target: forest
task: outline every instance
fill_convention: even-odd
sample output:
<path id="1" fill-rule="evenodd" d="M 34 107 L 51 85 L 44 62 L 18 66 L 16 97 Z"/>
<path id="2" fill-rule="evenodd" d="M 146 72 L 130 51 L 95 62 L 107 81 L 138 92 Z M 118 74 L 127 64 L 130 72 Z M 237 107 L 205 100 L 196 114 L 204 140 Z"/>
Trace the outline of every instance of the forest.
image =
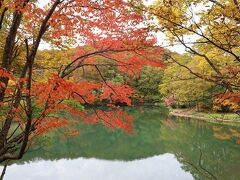
<path id="1" fill-rule="evenodd" d="M 0 179 L 4 177 L 8 164 L 19 161 L 27 156 L 28 152 L 37 147 L 56 132 L 67 137 L 76 137 L 81 136 L 83 123 L 92 128 L 100 125 L 114 132 L 124 132 L 130 136 L 138 131 L 140 127 L 151 127 L 140 122 L 141 117 L 136 115 L 135 110 L 141 113 L 148 111 L 154 114 L 142 118 L 156 119 L 154 108 L 160 108 L 158 112 L 167 114 L 161 122 L 163 133 L 167 133 L 165 125 L 169 125 L 170 129 L 176 126 L 185 127 L 170 119 L 183 117 L 200 119 L 208 121 L 234 123 L 240 122 L 240 2 L 236 0 L 155 0 L 148 1 L 136 0 L 31 0 L 0 0 L 0 162 L 3 167 Z M 220 134 L 220 130 L 229 128 L 207 125 L 213 132 L 215 138 L 232 141 L 236 144 L 240 144 L 240 129 L 234 127 Z M 200 169 L 211 178 L 217 179 L 214 174 Z M 177 158 L 180 163 L 191 164 Z M 198 179 L 198 175 L 194 174 L 193 178 Z M 169 135 L 163 134 L 170 141 Z M 188 127 L 193 129 L 196 127 L 191 125 Z M 146 107 L 146 110 L 140 109 Z"/>

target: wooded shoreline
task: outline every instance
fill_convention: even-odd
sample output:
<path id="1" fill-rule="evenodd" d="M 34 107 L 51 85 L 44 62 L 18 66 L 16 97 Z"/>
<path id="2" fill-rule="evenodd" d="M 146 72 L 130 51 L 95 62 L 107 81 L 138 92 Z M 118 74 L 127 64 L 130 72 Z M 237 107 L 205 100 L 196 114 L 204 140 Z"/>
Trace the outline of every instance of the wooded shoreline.
<path id="1" fill-rule="evenodd" d="M 189 119 L 204 121 L 208 122 L 219 123 L 236 123 L 240 124 L 240 117 L 239 115 L 239 119 L 234 119 L 238 116 L 236 113 L 236 117 L 233 119 L 229 118 L 225 118 L 223 117 L 229 114 L 225 113 L 227 114 L 218 114 L 223 116 L 221 117 L 223 118 L 215 117 L 211 117 L 211 113 L 209 112 L 196 112 L 189 109 L 185 110 L 173 109 L 175 110 L 170 110 L 170 111 L 169 115 L 172 116 L 177 117 L 181 117 Z"/>

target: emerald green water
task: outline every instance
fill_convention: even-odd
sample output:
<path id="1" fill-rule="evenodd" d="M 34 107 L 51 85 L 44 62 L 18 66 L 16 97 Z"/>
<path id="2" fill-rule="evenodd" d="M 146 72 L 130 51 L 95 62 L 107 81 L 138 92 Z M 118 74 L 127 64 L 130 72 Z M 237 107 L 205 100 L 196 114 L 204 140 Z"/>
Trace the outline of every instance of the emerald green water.
<path id="1" fill-rule="evenodd" d="M 6 180 L 41 180 L 49 179 L 64 180 L 81 179 L 86 180 L 90 179 L 111 180 L 123 179 L 132 180 L 157 180 L 164 179 L 168 180 L 177 179 L 207 179 L 236 180 L 240 179 L 240 146 L 236 142 L 238 137 L 240 137 L 240 128 L 235 126 L 218 125 L 209 123 L 169 117 L 166 108 L 135 108 L 124 109 L 135 118 L 134 124 L 135 128 L 133 134 L 127 134 L 121 130 L 112 131 L 101 125 L 88 125 L 81 123 L 73 125 L 79 129 L 80 134 L 76 136 L 66 136 L 59 130 L 40 139 L 26 155 L 23 159 L 9 166 L 6 175 Z"/>

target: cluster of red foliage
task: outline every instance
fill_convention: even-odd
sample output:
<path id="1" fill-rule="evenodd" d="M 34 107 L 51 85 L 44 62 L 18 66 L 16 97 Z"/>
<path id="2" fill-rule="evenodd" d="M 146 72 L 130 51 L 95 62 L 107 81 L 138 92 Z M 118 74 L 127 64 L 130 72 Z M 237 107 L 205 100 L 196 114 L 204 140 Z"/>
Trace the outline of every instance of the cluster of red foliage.
<path id="1" fill-rule="evenodd" d="M 132 119 L 119 108 L 114 106 L 115 102 L 124 103 L 131 106 L 131 97 L 135 91 L 132 88 L 124 84 L 120 85 L 107 82 L 102 78 L 103 82 L 74 82 L 66 80 L 69 75 L 79 68 L 85 66 L 93 66 L 98 71 L 100 76 L 102 76 L 99 66 L 115 66 L 122 71 L 138 75 L 142 66 L 147 65 L 162 67 L 164 65 L 159 61 L 153 58 L 162 53 L 162 49 L 155 47 L 156 38 L 149 33 L 149 29 L 145 20 L 141 13 L 137 12 L 130 4 L 122 0 L 101 0 L 97 1 L 81 0 L 49 0 L 49 3 L 44 7 L 40 7 L 36 1 L 23 0 L 21 1 L 10 0 L 8 1 L 0 1 L 1 16 L 0 27 L 5 20 L 5 14 L 11 14 L 9 26 L 6 31 L 6 43 L 3 49 L 2 65 L 0 73 L 0 102 L 6 115 L 3 120 L 2 130 L 0 132 L 0 162 L 10 159 L 18 159 L 22 157 L 32 136 L 44 134 L 50 130 L 63 126 L 67 126 L 71 122 L 65 117 L 56 116 L 57 112 L 64 110 L 79 117 L 86 122 L 91 123 L 96 123 L 101 122 L 110 127 L 122 128 L 129 132 L 131 128 Z M 71 47 L 70 45 L 79 46 L 78 51 L 74 56 L 69 64 L 65 65 L 64 62 L 59 68 L 59 73 L 49 78 L 48 82 L 33 82 L 35 59 L 37 51 L 42 40 L 60 48 Z M 68 100 L 83 104 L 92 104 L 98 102 L 107 102 L 109 106 L 112 110 L 109 109 L 105 112 L 101 110 L 83 111 L 71 104 Z M 14 63 L 15 55 L 19 47 L 25 47 L 25 58 L 22 58 L 20 73 L 15 74 Z M 94 57 L 98 56 L 108 59 L 108 64 L 98 64 Z M 10 130 L 15 120 L 19 122 L 19 126 L 14 130 L 12 135 Z M 76 134 L 75 130 L 67 132 L 67 134 Z M 87 49 L 83 48 L 83 44 L 91 48 Z M 18 144 L 18 148 L 15 149 L 14 143 Z M 17 130 L 21 127 L 20 131 Z"/>
<path id="2" fill-rule="evenodd" d="M 164 104 L 169 107 L 173 106 L 176 102 L 176 100 L 174 96 L 175 95 L 171 95 L 167 97 L 164 99 Z"/>
<path id="3" fill-rule="evenodd" d="M 227 92 L 229 93 L 219 94 L 218 94 L 216 99 L 214 100 L 215 104 L 220 105 L 227 106 L 235 112 L 239 112 L 240 110 L 240 92 Z"/>
<path id="4" fill-rule="evenodd" d="M 133 118 L 121 109 L 118 107 L 113 108 L 115 109 L 110 109 L 106 111 L 99 109 L 95 110 L 94 113 L 90 111 L 85 111 L 83 116 L 81 116 L 82 120 L 89 124 L 103 123 L 106 126 L 112 129 L 116 128 L 120 128 L 125 130 L 125 131 L 130 133 L 133 130 L 132 127 Z"/>
<path id="5" fill-rule="evenodd" d="M 240 94 L 239 90 L 240 84 L 240 67 L 238 66 L 228 66 L 223 69 L 224 76 L 225 74 L 225 80 L 229 86 L 230 87 L 232 88 L 226 92 L 221 94 L 217 94 L 215 99 L 214 102 L 218 107 L 222 106 L 226 106 L 228 107 L 235 112 L 239 112 L 240 110 Z"/>
<path id="6" fill-rule="evenodd" d="M 61 126 L 65 126 L 69 123 L 66 118 L 61 117 L 54 120 L 53 118 L 48 118 L 49 114 L 52 114 L 62 110 L 66 111 L 71 114 L 78 117 L 88 123 L 92 124 L 96 123 L 101 122 L 109 127 L 113 127 L 122 128 L 129 132 L 132 122 L 132 118 L 125 113 L 118 107 L 114 105 L 117 102 L 124 103 L 131 106 L 131 98 L 134 94 L 134 90 L 127 85 L 123 84 L 113 84 L 109 82 L 94 83 L 86 82 L 81 82 L 77 83 L 66 80 L 55 75 L 51 78 L 49 78 L 48 82 L 34 83 L 34 86 L 32 90 L 32 95 L 36 102 L 35 102 L 38 107 L 44 107 L 44 110 L 34 122 L 38 124 L 37 128 L 38 130 L 38 134 L 42 134 L 47 131 L 53 128 L 56 128 Z M 105 101 L 109 107 L 105 113 L 103 110 L 84 110 L 73 107 L 69 104 L 64 103 L 65 100 L 71 100 L 83 104 L 87 105 L 91 105 Z"/>

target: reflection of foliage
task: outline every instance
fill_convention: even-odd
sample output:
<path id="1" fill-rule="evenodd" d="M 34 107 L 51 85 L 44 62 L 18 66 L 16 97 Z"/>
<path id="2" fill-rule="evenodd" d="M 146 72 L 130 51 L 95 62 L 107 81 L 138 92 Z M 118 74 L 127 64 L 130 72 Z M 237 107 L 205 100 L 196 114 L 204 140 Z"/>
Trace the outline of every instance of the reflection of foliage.
<path id="1" fill-rule="evenodd" d="M 239 141 L 240 143 L 240 130 L 237 128 L 232 128 L 226 129 L 219 126 L 213 126 L 214 136 L 215 137 L 222 140 L 227 140 L 234 139 L 236 142 L 236 144 L 240 144 Z"/>
<path id="2" fill-rule="evenodd" d="M 177 119 L 171 122 L 169 122 L 161 126 L 160 136 L 164 143 L 165 151 L 175 154 L 178 160 L 183 164 L 183 168 L 187 171 L 191 172 L 195 179 L 204 179 L 208 178 L 216 179 L 212 177 L 214 176 L 218 179 L 236 179 L 240 176 L 239 171 L 235 171 L 237 170 L 240 164 L 235 160 L 239 158 L 239 146 L 234 143 L 233 139 L 226 140 L 222 140 L 214 137 L 214 133 L 213 128 L 215 125 L 207 123 Z M 229 131 L 229 126 L 219 125 L 218 127 Z M 199 157 L 202 152 L 201 162 L 199 161 Z M 205 171 L 208 170 L 212 175 Z M 233 129 L 240 130 L 237 127 Z M 203 167 L 206 170 L 202 170 Z"/>
<path id="3" fill-rule="evenodd" d="M 197 171 L 201 176 L 202 174 L 202 177 L 204 177 L 212 179 L 217 180 L 216 176 L 202 166 L 202 158 L 203 154 L 200 148 L 199 150 L 200 154 L 199 157 L 198 164 L 195 165 L 191 162 L 185 161 L 183 160 L 184 163 L 187 164 Z"/>
<path id="4" fill-rule="evenodd" d="M 40 157 L 44 159 L 74 158 L 81 157 L 94 157 L 102 159 L 117 159 L 130 160 L 148 157 L 164 153 L 164 148 L 161 140 L 159 137 L 159 133 L 161 126 L 161 120 L 165 118 L 167 109 L 163 108 L 162 109 L 138 108 L 135 109 L 131 108 L 127 108 L 123 111 L 134 117 L 135 126 L 134 131 L 130 134 L 126 134 L 123 130 L 119 129 L 112 130 L 103 127 L 102 124 L 97 124 L 93 126 L 88 125 L 82 122 L 71 124 L 71 128 L 78 129 L 80 132 L 80 135 L 71 137 L 67 136 L 62 132 L 68 127 L 59 129 L 52 132 L 45 138 L 38 140 L 33 147 L 34 151 L 27 152 L 25 160 L 35 157 Z"/>
<path id="5" fill-rule="evenodd" d="M 114 128 L 118 128 L 123 129 L 127 132 L 132 132 L 132 124 L 133 118 L 121 109 L 118 107 L 116 108 L 110 108 L 100 109 L 85 111 L 83 116 L 80 117 L 80 119 L 89 124 L 95 124 L 100 122 L 111 129 L 114 130 Z"/>
<path id="6" fill-rule="evenodd" d="M 33 147 L 21 162 L 27 161 L 37 157 L 49 160 L 64 158 L 93 157 L 103 159 L 111 159 L 130 160 L 144 158 L 155 155 L 167 153 L 173 153 L 181 164 L 182 162 L 182 167 L 185 171 L 189 171 L 197 180 L 205 179 L 211 176 L 205 171 L 207 170 L 219 179 L 237 179 L 240 175 L 238 169 L 240 165 L 236 159 L 240 159 L 239 150 L 240 146 L 235 144 L 234 139 L 224 140 L 218 139 L 214 137 L 214 130 L 220 130 L 230 131 L 229 127 L 234 130 L 239 130 L 239 128 L 222 125 L 217 125 L 207 123 L 177 119 L 173 119 L 167 116 L 167 109 L 159 108 L 127 108 L 123 110 L 135 118 L 134 122 L 135 128 L 133 134 L 127 134 L 118 129 L 113 131 L 105 128 L 100 124 L 94 126 L 90 126 L 80 122 L 72 124 L 71 127 L 80 131 L 80 135 L 72 137 L 66 136 L 63 132 L 65 128 L 56 130 L 48 135 L 48 139 L 45 139 L 45 143 L 41 140 L 35 143 Z M 200 153 L 202 153 L 200 162 Z"/>

